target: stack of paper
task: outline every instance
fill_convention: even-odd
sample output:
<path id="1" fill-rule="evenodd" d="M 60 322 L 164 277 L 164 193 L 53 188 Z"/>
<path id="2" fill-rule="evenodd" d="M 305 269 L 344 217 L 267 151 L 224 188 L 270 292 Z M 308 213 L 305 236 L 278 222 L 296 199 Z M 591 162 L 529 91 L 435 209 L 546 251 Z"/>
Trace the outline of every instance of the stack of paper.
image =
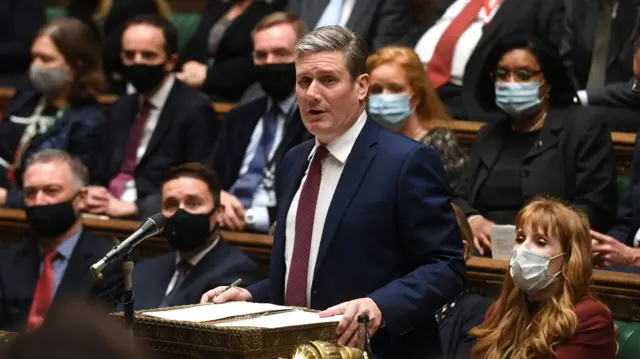
<path id="1" fill-rule="evenodd" d="M 213 325 L 220 327 L 247 327 L 270 328 L 279 328 L 312 324 L 332 322 L 338 322 L 342 319 L 342 315 L 334 316 L 325 318 L 321 318 L 318 313 L 299 310 L 294 310 L 294 311 L 275 314 L 254 318 L 216 324 Z"/>
<path id="2" fill-rule="evenodd" d="M 181 309 L 143 312 L 144 315 L 151 316 L 168 320 L 199 322 L 205 322 L 219 320 L 232 317 L 261 313 L 290 310 L 291 307 L 269 304 L 246 302 L 230 302 L 222 304 L 209 304 Z"/>

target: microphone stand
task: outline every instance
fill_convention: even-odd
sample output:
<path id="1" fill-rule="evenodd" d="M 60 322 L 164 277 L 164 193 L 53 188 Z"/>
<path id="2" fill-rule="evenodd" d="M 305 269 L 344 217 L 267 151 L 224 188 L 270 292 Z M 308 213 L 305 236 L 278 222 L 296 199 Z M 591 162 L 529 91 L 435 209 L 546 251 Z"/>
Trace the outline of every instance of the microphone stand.
<path id="1" fill-rule="evenodd" d="M 126 328 L 128 329 L 133 338 L 133 328 L 135 319 L 134 300 L 133 278 L 134 262 L 131 257 L 131 252 L 129 251 L 123 256 L 123 265 L 124 281 L 125 285 L 123 294 L 124 310 L 124 319 Z"/>

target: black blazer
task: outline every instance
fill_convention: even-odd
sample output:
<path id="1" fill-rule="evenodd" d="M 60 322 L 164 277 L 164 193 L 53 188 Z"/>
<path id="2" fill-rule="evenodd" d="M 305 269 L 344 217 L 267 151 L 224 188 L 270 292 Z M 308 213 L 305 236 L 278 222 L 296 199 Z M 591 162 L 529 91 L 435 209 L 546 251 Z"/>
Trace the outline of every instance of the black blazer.
<path id="1" fill-rule="evenodd" d="M 236 107 L 226 114 L 215 149 L 208 162 L 217 174 L 223 189 L 228 190 L 238 179 L 241 167 L 254 130 L 260 118 L 265 114 L 268 101 L 265 96 L 244 105 Z M 286 152 L 291 148 L 311 138 L 303 124 L 296 104 L 296 109 L 287 120 L 282 140 L 274 155 L 274 163 L 276 167 Z"/>
<path id="2" fill-rule="evenodd" d="M 136 167 L 134 175 L 138 198 L 137 203 L 140 214 L 144 217 L 157 213 L 160 209 L 160 192 L 162 181 L 170 168 L 188 162 L 205 162 L 212 150 L 218 133 L 219 122 L 208 98 L 177 79 L 167 99 L 146 151 Z M 108 122 L 102 141 L 104 151 L 100 154 L 99 173 L 92 177 L 97 184 L 108 187 L 110 180 L 120 171 L 128 142 L 131 127 L 136 118 L 139 107 L 139 94 L 121 96 L 109 111 Z"/>
<path id="3" fill-rule="evenodd" d="M 172 299 L 168 306 L 177 306 L 199 303 L 202 295 L 207 291 L 218 286 L 229 285 L 241 277 L 243 287 L 250 285 L 260 280 L 264 277 L 261 273 L 259 267 L 241 250 L 229 244 L 221 238 L 214 248 L 204 256 L 200 262 L 189 272 L 185 280 Z M 135 309 L 140 310 L 156 308 L 161 304 L 169 283 L 175 272 L 176 258 L 177 252 L 172 252 L 142 261 L 135 267 L 133 284 L 135 293 Z"/>
<path id="4" fill-rule="evenodd" d="M 40 259 L 38 238 L 28 238 L 21 242 L 12 245 L 0 251 L 0 329 L 11 331 L 23 331 L 26 325 L 36 285 L 39 277 Z M 114 243 L 102 237 L 97 236 L 83 229 L 64 274 L 63 278 L 57 291 L 52 306 L 65 302 L 70 298 L 91 298 L 105 304 L 108 308 L 112 309 L 116 306 L 109 297 L 120 298 L 123 288 L 123 280 L 120 266 L 116 263 L 103 272 L 103 281 L 97 283 L 88 268 L 101 258 L 113 247 Z"/>
<path id="5" fill-rule="evenodd" d="M 0 76 L 7 74 L 22 74 L 28 69 L 31 61 L 31 45 L 36 35 L 45 22 L 45 0 L 6 0 L 0 2 Z"/>
<path id="6" fill-rule="evenodd" d="M 615 226 L 609 231 L 609 235 L 633 248 L 634 236 L 640 228 L 640 133 L 638 133 L 636 139 L 633 157 L 634 159 L 631 166 L 630 180 L 624 196 L 619 205 L 618 210 L 618 214 Z"/>
<path id="7" fill-rule="evenodd" d="M 616 217 L 617 195 L 616 172 L 610 132 L 600 111 L 584 107 L 568 107 L 566 108 L 550 108 L 544 125 L 533 148 L 528 152 L 523 161 L 525 172 L 522 182 L 523 199 L 526 201 L 538 195 L 548 195 L 574 203 L 588 215 L 592 228 L 605 233 L 612 225 Z M 477 214 L 476 205 L 478 191 L 483 185 L 497 160 L 505 138 L 510 132 L 510 120 L 505 118 L 499 122 L 487 125 L 480 130 L 472 148 L 470 164 L 465 171 L 456 190 L 456 202 L 467 216 Z"/>
<path id="8" fill-rule="evenodd" d="M 566 0 L 565 25 L 565 33 L 560 49 L 565 64 L 576 89 L 586 89 L 591 62 L 599 11 L 600 0 Z M 625 82 L 633 75 L 633 56 L 635 52 L 635 47 L 634 43 L 637 37 L 640 26 L 640 2 L 636 0 L 619 1 L 618 15 L 612 22 L 611 32 L 606 69 L 606 83 Z"/>
<path id="9" fill-rule="evenodd" d="M 219 100 L 238 101 L 246 89 L 256 81 L 253 70 L 253 61 L 252 56 L 253 46 L 251 32 L 256 23 L 266 15 L 284 9 L 283 1 L 274 1 L 256 0 L 246 11 L 232 22 L 225 32 L 219 44 L 214 65 L 209 67 L 206 80 L 201 89 Z M 226 14 L 232 6 L 233 1 L 215 0 L 209 0 L 201 18 L 200 25 L 193 36 L 180 54 L 179 61 L 177 68 L 180 69 L 184 63 L 194 60 L 203 64 L 207 64 L 209 56 L 209 45 L 208 41 L 210 32 L 215 23 Z"/>

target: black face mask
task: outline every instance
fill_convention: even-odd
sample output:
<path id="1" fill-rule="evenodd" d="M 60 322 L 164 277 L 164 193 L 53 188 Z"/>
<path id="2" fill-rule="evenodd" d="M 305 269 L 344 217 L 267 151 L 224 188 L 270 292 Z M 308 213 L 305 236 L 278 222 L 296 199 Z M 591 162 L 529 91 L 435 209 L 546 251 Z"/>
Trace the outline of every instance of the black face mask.
<path id="1" fill-rule="evenodd" d="M 125 79 L 131 83 L 139 93 L 147 93 L 157 88 L 166 76 L 164 63 L 156 65 L 136 64 L 125 67 L 124 71 Z"/>
<path id="2" fill-rule="evenodd" d="M 293 93 L 295 86 L 296 73 L 295 72 L 295 63 L 285 63 L 283 64 L 269 64 L 256 66 L 256 73 L 258 81 L 263 89 L 269 97 L 278 102 L 283 100 L 288 96 Z"/>
<path id="3" fill-rule="evenodd" d="M 32 206 L 26 208 L 26 213 L 27 219 L 33 231 L 39 236 L 45 238 L 53 238 L 62 234 L 75 224 L 77 217 L 72 204 L 72 200 L 55 204 Z"/>
<path id="4" fill-rule="evenodd" d="M 213 211 L 206 214 L 192 214 L 180 208 L 172 217 L 168 218 L 163 230 L 162 237 L 167 238 L 171 247 L 176 250 L 186 252 L 190 252 L 204 244 L 216 228 L 210 231 L 210 217 Z"/>

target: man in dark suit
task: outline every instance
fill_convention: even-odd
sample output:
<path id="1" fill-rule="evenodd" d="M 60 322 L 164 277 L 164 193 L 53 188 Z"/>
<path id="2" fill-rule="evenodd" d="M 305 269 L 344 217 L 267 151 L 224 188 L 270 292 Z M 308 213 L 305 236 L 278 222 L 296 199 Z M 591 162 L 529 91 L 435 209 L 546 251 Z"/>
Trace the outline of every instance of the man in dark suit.
<path id="1" fill-rule="evenodd" d="M 162 188 L 163 214 L 168 218 L 164 230 L 163 236 L 176 251 L 140 262 L 134 272 L 135 305 L 137 310 L 199 303 L 202 294 L 212 287 L 231 284 L 237 279 L 242 279 L 242 286 L 250 285 L 263 278 L 258 267 L 243 251 L 228 244 L 220 235 L 217 218 L 223 211 L 220 202 L 220 185 L 214 172 L 207 166 L 195 163 L 188 163 L 172 169 L 165 180 Z"/>
<path id="2" fill-rule="evenodd" d="M 422 35 L 414 48 L 427 68 L 427 74 L 443 101 L 454 118 L 481 121 L 491 120 L 494 114 L 488 114 L 476 105 L 474 89 L 485 74 L 480 71 L 480 64 L 484 63 L 486 58 L 498 39 L 516 32 L 531 33 L 541 38 L 546 38 L 559 46 L 563 33 L 563 1 L 553 0 L 435 0 L 433 6 L 433 14 L 418 32 Z"/>
<path id="3" fill-rule="evenodd" d="M 266 95 L 231 110 L 225 117 L 220 136 L 210 162 L 221 180 L 223 190 L 221 200 L 226 212 L 220 218 L 220 225 L 233 230 L 247 230 L 267 232 L 276 216 L 275 179 L 277 165 L 287 150 L 311 137 L 302 123 L 295 96 L 295 45 L 307 31 L 307 27 L 296 16 L 281 12 L 266 15 L 256 26 L 253 31 L 254 48 L 253 58 L 260 85 Z"/>
<path id="4" fill-rule="evenodd" d="M 32 330 L 39 327 L 50 307 L 74 297 L 101 299 L 108 303 L 109 293 L 117 299 L 122 289 L 122 277 L 117 268 L 106 271 L 103 282 L 95 282 L 88 268 L 109 251 L 113 244 L 106 239 L 91 234 L 84 228 L 80 215 L 87 192 L 88 174 L 86 167 L 78 160 L 59 150 L 45 150 L 32 156 L 27 164 L 23 179 L 27 220 L 35 236 L 13 245 L 0 252 L 0 329 L 14 331 Z"/>
<path id="5" fill-rule="evenodd" d="M 138 91 L 134 94 L 120 97 L 110 110 L 103 142 L 103 152 L 100 156 L 100 170 L 92 176 L 92 183 L 100 185 L 89 188 L 88 199 L 88 212 L 95 214 L 102 214 L 112 217 L 146 217 L 160 211 L 160 190 L 162 178 L 170 168 L 187 162 L 205 162 L 212 150 L 217 136 L 218 124 L 213 109 L 205 96 L 175 78 L 172 71 L 176 62 L 177 30 L 168 20 L 156 15 L 145 15 L 132 20 L 123 33 L 122 46 L 122 57 L 127 79 Z"/>
<path id="6" fill-rule="evenodd" d="M 203 296 L 202 301 L 249 300 L 324 309 L 320 316 L 344 315 L 337 328 L 340 344 L 357 345 L 359 341 L 357 316 L 369 315 L 373 350 L 379 359 L 402 358 L 438 358 L 442 354 L 434 312 L 462 291 L 465 271 L 462 242 L 451 203 L 451 196 L 443 166 L 435 150 L 381 127 L 368 117 L 364 109 L 369 83 L 364 66 L 367 52 L 365 43 L 345 27 L 327 26 L 307 34 L 297 45 L 296 73 L 297 79 L 296 92 L 303 122 L 315 139 L 305 142 L 289 151 L 280 164 L 278 177 L 289 181 L 278 181 L 279 210 L 268 279 L 244 289 L 231 289 L 215 298 L 224 288 L 211 290 Z"/>
<path id="7" fill-rule="evenodd" d="M 413 17 L 409 1 L 401 0 L 289 0 L 287 11 L 299 17 L 311 28 L 329 25 L 342 25 L 352 30 L 365 41 L 372 51 L 388 45 L 396 45 L 413 46 L 410 35 L 413 24 Z"/>

